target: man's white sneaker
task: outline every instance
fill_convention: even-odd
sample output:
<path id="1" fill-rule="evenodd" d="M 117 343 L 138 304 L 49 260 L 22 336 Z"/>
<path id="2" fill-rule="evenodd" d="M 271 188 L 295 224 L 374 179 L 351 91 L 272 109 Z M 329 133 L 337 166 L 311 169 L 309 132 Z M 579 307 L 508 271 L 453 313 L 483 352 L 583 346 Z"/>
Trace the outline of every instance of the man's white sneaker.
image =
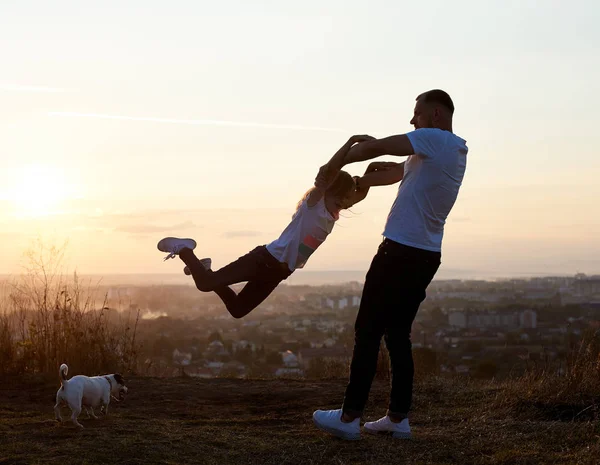
<path id="1" fill-rule="evenodd" d="M 186 238 L 186 239 L 171 237 L 166 237 L 159 241 L 157 245 L 158 250 L 168 253 L 164 260 L 175 257 L 183 248 L 188 248 L 192 250 L 197 246 L 196 242 L 192 239 Z"/>
<path id="2" fill-rule="evenodd" d="M 341 409 L 336 410 L 326 410 L 328 411 L 318 410 L 313 413 L 313 420 L 316 426 L 321 430 L 329 433 L 346 440 L 356 440 L 360 439 L 360 418 L 357 418 L 348 424 L 341 421 L 342 413 Z"/>
<path id="3" fill-rule="evenodd" d="M 381 434 L 390 435 L 395 438 L 408 439 L 412 438 L 408 418 L 405 419 L 398 423 L 393 423 L 387 415 L 374 422 L 366 422 L 364 425 L 364 430 L 371 434 Z"/>
<path id="4" fill-rule="evenodd" d="M 200 259 L 201 264 L 203 265 L 206 270 L 211 270 L 212 261 L 211 258 L 202 258 L 204 259 Z M 191 272 L 188 266 L 185 266 L 183 270 L 185 275 L 191 275 Z"/>

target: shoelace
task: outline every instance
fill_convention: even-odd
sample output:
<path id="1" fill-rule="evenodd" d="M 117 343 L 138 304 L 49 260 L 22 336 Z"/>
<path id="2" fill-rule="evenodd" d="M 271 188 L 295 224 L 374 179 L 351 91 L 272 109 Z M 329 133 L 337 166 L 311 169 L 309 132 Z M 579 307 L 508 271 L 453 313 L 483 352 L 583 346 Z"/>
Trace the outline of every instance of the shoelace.
<path id="1" fill-rule="evenodd" d="M 163 261 L 165 261 L 169 259 L 175 258 L 177 255 L 178 251 L 179 250 L 175 249 L 169 253 L 164 259 Z"/>

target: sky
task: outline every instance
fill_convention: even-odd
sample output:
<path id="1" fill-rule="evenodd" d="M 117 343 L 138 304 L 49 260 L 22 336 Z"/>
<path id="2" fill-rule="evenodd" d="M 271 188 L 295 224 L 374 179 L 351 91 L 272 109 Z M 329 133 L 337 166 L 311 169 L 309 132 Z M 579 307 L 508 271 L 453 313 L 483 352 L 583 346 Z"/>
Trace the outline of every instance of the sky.
<path id="1" fill-rule="evenodd" d="M 379 137 L 408 132 L 416 95 L 435 87 L 448 91 L 455 103 L 454 131 L 468 141 L 468 167 L 460 194 L 446 225 L 440 272 L 495 275 L 600 273 L 600 163 L 599 156 L 600 62 L 600 5 L 594 1 L 485 1 L 426 2 L 370 1 L 163 1 L 143 0 L 89 2 L 20 0 L 0 3 L 0 153 L 0 274 L 21 272 L 24 253 L 36 239 L 59 245 L 67 241 L 67 264 L 81 273 L 181 273 L 181 262 L 163 262 L 155 243 L 170 235 L 196 238 L 198 255 L 212 257 L 215 269 L 278 237 L 290 220 L 298 200 L 311 186 L 319 167 L 354 133 Z M 329 239 L 310 259 L 305 271 L 366 270 L 377 248 L 397 187 L 373 188 L 366 200 L 343 215 Z M 346 167 L 353 174 L 363 173 L 366 162 Z"/>

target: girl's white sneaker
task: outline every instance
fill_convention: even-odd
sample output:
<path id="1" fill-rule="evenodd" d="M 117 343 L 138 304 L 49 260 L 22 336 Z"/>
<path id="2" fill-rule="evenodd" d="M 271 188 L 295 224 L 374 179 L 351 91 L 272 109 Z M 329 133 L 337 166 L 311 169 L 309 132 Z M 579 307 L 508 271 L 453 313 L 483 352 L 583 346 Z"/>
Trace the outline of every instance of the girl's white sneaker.
<path id="1" fill-rule="evenodd" d="M 204 259 L 200 259 L 201 264 L 203 265 L 206 270 L 211 270 L 212 261 L 211 258 L 202 258 Z M 185 275 L 191 275 L 191 272 L 188 266 L 185 266 L 183 270 Z"/>
<path id="2" fill-rule="evenodd" d="M 168 253 L 164 260 L 175 257 L 182 249 L 187 248 L 193 250 L 197 245 L 195 240 L 187 238 L 166 237 L 159 241 L 157 245 L 158 250 Z"/>

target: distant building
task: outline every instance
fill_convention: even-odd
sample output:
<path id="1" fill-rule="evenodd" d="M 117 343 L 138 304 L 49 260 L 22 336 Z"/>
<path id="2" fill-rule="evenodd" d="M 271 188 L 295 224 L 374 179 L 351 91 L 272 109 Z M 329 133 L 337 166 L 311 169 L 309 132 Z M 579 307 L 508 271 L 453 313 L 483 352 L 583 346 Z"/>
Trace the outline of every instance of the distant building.
<path id="1" fill-rule="evenodd" d="M 351 349 L 347 349 L 338 347 L 332 347 L 330 348 L 320 348 L 300 349 L 298 356 L 298 360 L 300 365 L 305 368 L 309 367 L 311 360 L 315 359 L 348 362 L 352 356 Z"/>
<path id="2" fill-rule="evenodd" d="M 252 342 L 245 340 L 241 340 L 233 344 L 233 348 L 234 352 L 237 352 L 241 350 L 246 350 L 248 349 L 255 353 L 256 349 L 256 344 Z"/>
<path id="3" fill-rule="evenodd" d="M 461 374 L 468 374 L 470 371 L 470 369 L 468 365 L 460 364 L 455 367 L 455 372 Z"/>
<path id="4" fill-rule="evenodd" d="M 295 354 L 288 350 L 288 351 L 282 353 L 283 367 L 277 369 L 274 375 L 278 377 L 285 376 L 301 376 L 304 374 L 302 369 L 299 366 L 299 362 L 298 358 Z"/>
<path id="5" fill-rule="evenodd" d="M 520 313 L 519 317 L 520 327 L 527 329 L 535 329 L 537 326 L 537 313 L 532 310 L 528 309 Z"/>
<path id="6" fill-rule="evenodd" d="M 448 324 L 453 327 L 458 328 L 476 328 L 480 329 L 497 328 L 505 328 L 514 329 L 518 328 L 533 329 L 537 328 L 537 313 L 533 310 L 528 309 L 521 312 L 507 313 L 503 313 L 475 311 L 453 311 L 448 313 Z"/>
<path id="7" fill-rule="evenodd" d="M 225 348 L 222 342 L 218 340 L 213 340 L 209 345 L 207 349 L 204 354 L 206 358 L 210 358 L 216 356 L 222 356 L 230 354 Z"/>
<path id="8" fill-rule="evenodd" d="M 282 376 L 291 377 L 299 377 L 304 375 L 304 371 L 300 368 L 296 367 L 297 368 L 288 368 L 282 367 L 284 368 L 278 368 L 275 372 L 275 376 L 278 377 L 284 377 Z"/>
<path id="9" fill-rule="evenodd" d="M 180 366 L 189 366 L 191 362 L 192 358 L 192 354 L 191 353 L 181 352 L 177 349 L 176 348 L 173 352 L 172 357 L 174 363 Z"/>
<path id="10" fill-rule="evenodd" d="M 310 347 L 313 348 L 320 348 L 325 347 L 329 348 L 334 346 L 336 343 L 336 339 L 332 338 L 328 338 L 321 342 L 310 341 Z"/>
<path id="11" fill-rule="evenodd" d="M 494 327 L 515 328 L 519 326 L 519 318 L 517 313 L 509 314 L 487 313 L 472 313 L 468 315 L 468 322 L 467 324 L 469 328 L 490 328 Z"/>
<path id="12" fill-rule="evenodd" d="M 359 306 L 361 301 L 361 297 L 356 295 L 347 295 L 349 296 L 335 297 L 323 297 L 321 300 L 321 308 L 327 308 L 337 309 L 341 310 L 351 308 L 355 308 Z"/>
<path id="13" fill-rule="evenodd" d="M 448 322 L 450 326 L 460 328 L 467 328 L 467 320 L 466 313 L 462 311 L 455 311 L 448 314 Z"/>
<path id="14" fill-rule="evenodd" d="M 333 308 L 335 307 L 335 303 L 333 299 L 327 297 L 323 299 L 322 303 L 322 307 L 328 307 Z"/>
<path id="15" fill-rule="evenodd" d="M 600 279 L 596 278 L 586 278 L 573 281 L 573 289 L 576 294 L 585 296 L 600 295 Z"/>
<path id="16" fill-rule="evenodd" d="M 284 366 L 288 368 L 298 367 L 299 363 L 298 362 L 298 357 L 289 350 L 286 350 L 288 351 L 282 353 L 282 358 Z"/>

